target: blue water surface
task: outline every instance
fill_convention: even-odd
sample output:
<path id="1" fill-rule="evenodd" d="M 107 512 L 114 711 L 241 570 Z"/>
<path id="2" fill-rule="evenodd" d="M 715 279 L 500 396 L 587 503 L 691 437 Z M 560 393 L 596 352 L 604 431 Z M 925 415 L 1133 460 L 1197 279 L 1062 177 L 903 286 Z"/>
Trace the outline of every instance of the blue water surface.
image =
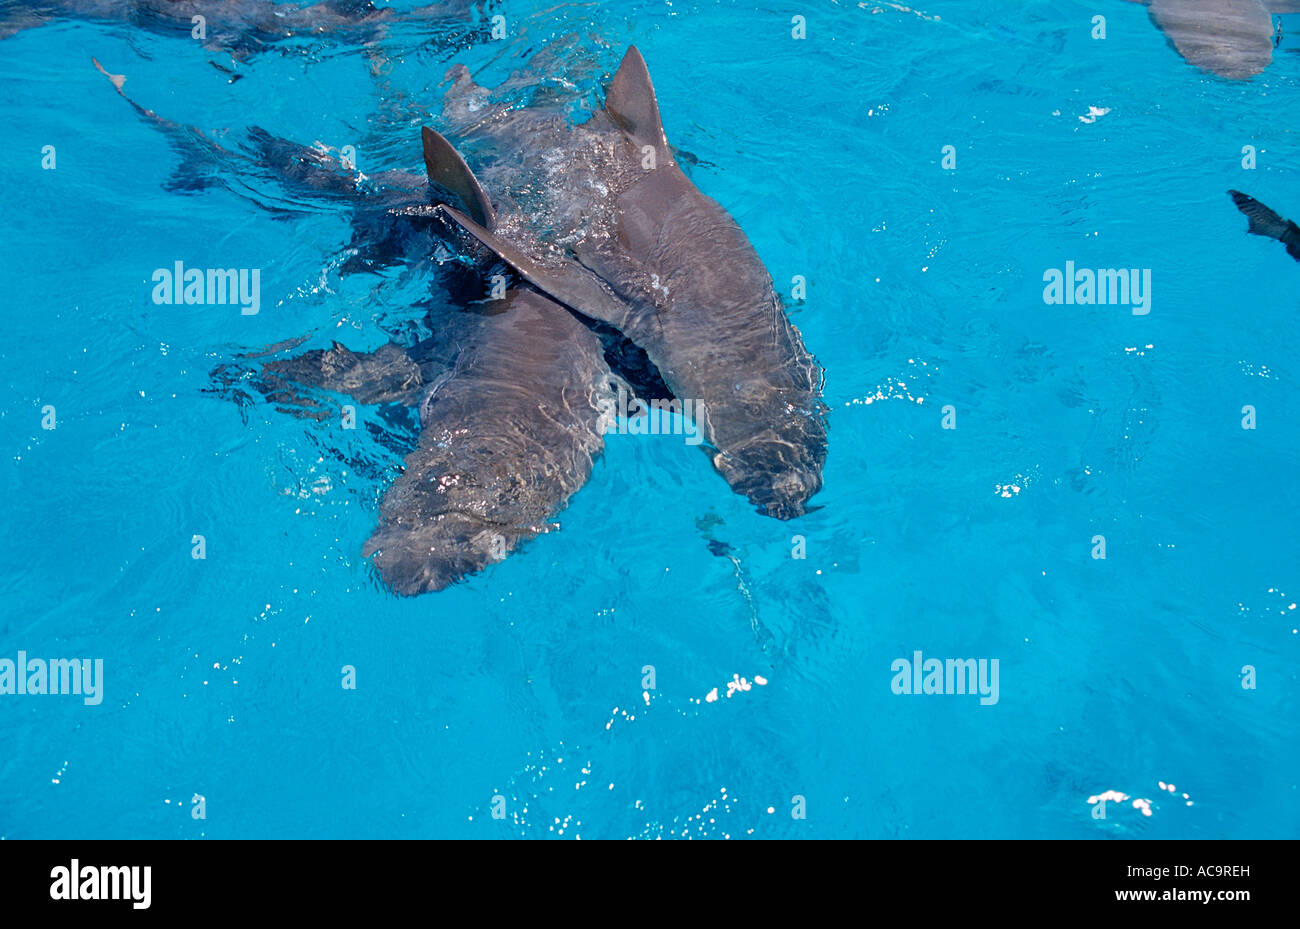
<path id="1" fill-rule="evenodd" d="M 1297 735 L 1300 269 L 1276 243 L 1250 236 L 1225 191 L 1234 187 L 1300 217 L 1300 44 L 1285 36 L 1270 68 L 1249 83 L 1216 79 L 1183 61 L 1136 3 L 1110 2 L 755 3 L 646 0 L 501 3 L 507 38 L 439 25 L 396 26 L 367 49 L 326 38 L 298 40 L 240 61 L 192 40 L 103 23 L 60 21 L 0 41 L 4 331 L 0 346 L 1 654 L 103 658 L 105 692 L 98 707 L 71 696 L 0 696 L 0 837 L 34 837 L 1097 837 L 1296 837 L 1300 820 Z M 234 146 L 254 124 L 285 138 L 355 148 L 361 170 L 422 169 L 418 126 L 438 124 L 444 72 L 460 61 L 491 85 L 553 46 L 556 86 L 594 101 L 630 43 L 647 58 L 670 142 L 695 157 L 691 178 L 738 219 L 784 293 L 802 275 L 808 295 L 788 310 L 825 369 L 831 445 L 818 510 L 787 524 L 754 513 L 681 438 L 617 436 L 551 532 L 484 573 L 440 593 L 402 599 L 385 590 L 360 552 L 410 439 L 410 427 L 366 406 L 355 432 L 236 401 L 216 388 L 212 371 L 243 353 L 292 337 L 373 348 L 430 298 L 429 265 L 339 275 L 351 221 L 346 205 L 294 204 L 260 181 L 219 172 L 198 189 L 173 189 L 181 156 L 89 63 L 95 55 L 140 105 Z M 178 260 L 194 266 L 262 268 L 262 311 L 153 304 L 151 273 Z M 1151 269 L 1152 310 L 1043 303 L 1043 272 L 1065 265 Z M 999 659 L 999 698 L 893 694 L 893 661 L 925 657 Z M 1126 796 L 1098 819 L 1089 800 L 1110 790 Z M 767 682 L 727 696 L 732 676 Z M 191 558 L 193 535 L 205 536 L 207 559 Z M 806 17 L 807 38 L 791 38 L 794 14 Z"/>

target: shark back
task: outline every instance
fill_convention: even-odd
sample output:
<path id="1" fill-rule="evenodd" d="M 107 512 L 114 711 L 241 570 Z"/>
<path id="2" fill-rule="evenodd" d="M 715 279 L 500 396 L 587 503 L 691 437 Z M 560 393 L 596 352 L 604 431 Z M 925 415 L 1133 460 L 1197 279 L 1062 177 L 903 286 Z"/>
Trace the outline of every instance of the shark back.
<path id="1" fill-rule="evenodd" d="M 1200 69 L 1231 79 L 1248 79 L 1262 72 L 1271 61 L 1273 48 L 1273 26 L 1270 12 L 1260 0 L 1151 0 L 1149 10 L 1151 18 L 1185 59 Z"/>

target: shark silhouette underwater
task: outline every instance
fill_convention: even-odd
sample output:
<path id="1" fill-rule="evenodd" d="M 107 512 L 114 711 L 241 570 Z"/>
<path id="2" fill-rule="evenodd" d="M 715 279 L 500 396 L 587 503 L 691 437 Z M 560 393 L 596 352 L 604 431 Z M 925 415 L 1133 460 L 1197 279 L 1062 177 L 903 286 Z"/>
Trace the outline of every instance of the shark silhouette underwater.
<path id="1" fill-rule="evenodd" d="M 1244 80 L 1260 74 L 1271 62 L 1275 39 L 1272 14 L 1300 13 L 1300 0 L 1131 0 L 1147 5 L 1150 18 L 1184 59 L 1200 69 L 1229 79 Z"/>
<path id="2" fill-rule="evenodd" d="M 1273 210 L 1257 200 L 1237 190 L 1228 190 L 1229 194 L 1238 210 L 1249 219 L 1247 233 L 1277 240 L 1283 244 L 1288 254 L 1296 261 L 1300 261 L 1300 227 L 1293 221 L 1285 219 Z"/>
<path id="3" fill-rule="evenodd" d="M 0 39 L 53 22 L 70 19 L 107 23 L 120 23 L 166 36 L 192 37 L 200 16 L 204 30 L 202 41 L 206 49 L 228 52 L 237 59 L 247 59 L 263 49 L 288 40 L 328 35 L 333 38 L 368 43 L 378 39 L 391 24 L 415 22 L 439 25 L 470 25 L 477 12 L 472 0 L 444 0 L 414 9 L 396 10 L 364 0 L 323 0 L 307 5 L 271 0 L 0 0 Z"/>
<path id="4" fill-rule="evenodd" d="M 452 143 L 431 128 L 422 130 L 427 184 L 399 172 L 362 190 L 355 175 L 315 151 L 254 131 L 259 162 L 305 193 L 356 200 L 354 235 L 369 240 L 388 221 L 406 234 L 381 234 L 370 255 L 377 264 L 399 260 L 403 249 L 427 248 L 429 231 L 453 236 L 490 261 L 503 262 L 521 278 L 499 301 L 466 301 L 469 311 L 429 321 L 434 335 L 410 347 L 392 343 L 362 354 L 338 345 L 264 363 L 256 385 L 279 401 L 294 395 L 293 385 L 350 395 L 361 403 L 401 404 L 419 411 L 419 441 L 381 500 L 379 525 L 364 547 L 388 588 L 406 595 L 438 590 L 505 557 L 521 544 L 553 528 L 551 519 L 586 481 L 602 449 L 619 388 L 643 399 L 692 400 L 715 469 L 764 514 L 786 520 L 802 514 L 821 484 L 827 444 L 821 370 L 788 319 L 763 264 L 733 218 L 686 179 L 665 139 L 649 74 L 638 51 L 631 47 L 608 87 L 603 108 L 575 127 L 563 104 L 516 107 L 496 102 L 459 67 L 443 110 L 451 131 L 484 159 L 483 176 L 499 190 L 495 203 Z M 195 137 L 133 103 L 137 110 L 192 147 Z M 549 153 L 541 178 L 532 151 Z"/>

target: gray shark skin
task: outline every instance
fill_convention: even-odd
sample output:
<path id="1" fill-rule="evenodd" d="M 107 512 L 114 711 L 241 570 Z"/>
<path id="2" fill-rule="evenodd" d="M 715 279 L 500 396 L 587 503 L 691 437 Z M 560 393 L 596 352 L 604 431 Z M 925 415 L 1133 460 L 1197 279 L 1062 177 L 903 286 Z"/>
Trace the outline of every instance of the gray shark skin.
<path id="1" fill-rule="evenodd" d="M 1251 197 L 1239 191 L 1229 190 L 1228 192 L 1237 207 L 1248 219 L 1248 233 L 1277 240 L 1285 246 L 1287 253 L 1294 259 L 1300 262 L 1300 227 L 1295 222 L 1285 219 L 1268 207 Z"/>
<path id="2" fill-rule="evenodd" d="M 603 452 L 606 421 L 621 386 L 638 395 L 665 389 L 636 350 L 611 328 L 590 324 L 526 284 L 516 284 L 499 300 L 480 300 L 486 289 L 476 273 L 455 265 L 443 277 L 450 290 L 441 312 L 424 320 L 430 336 L 409 347 L 390 342 L 371 352 L 356 352 L 339 343 L 286 358 L 266 358 L 294 348 L 305 339 L 292 339 L 245 358 L 257 360 L 257 369 L 241 372 L 226 364 L 213 373 L 220 381 L 249 383 L 286 412 L 319 419 L 338 417 L 337 402 L 321 402 L 312 392 L 342 393 L 363 404 L 399 404 L 419 411 L 420 431 L 416 447 L 405 456 L 404 471 L 381 496 L 379 525 L 363 548 L 385 585 L 402 596 L 437 591 L 504 558 L 524 542 L 554 528 L 553 518 L 590 476 L 594 460 Z M 185 157 L 190 169 L 209 175 L 272 176 L 287 192 L 319 201 L 347 203 L 354 215 L 353 245 L 373 259 L 355 271 L 428 256 L 432 250 L 430 226 L 442 226 L 423 176 L 395 170 L 366 179 L 326 154 L 253 129 L 249 151 L 229 151 L 193 128 L 179 125 L 133 102 L 124 91 L 125 76 L 110 74 L 96 60 L 95 65 L 146 122 L 163 132 Z M 612 373 L 607 357 L 620 364 L 619 376 Z M 441 237 L 461 231 L 453 227 L 438 230 Z"/>
<path id="3" fill-rule="evenodd" d="M 1149 16 L 1183 58 L 1200 69 L 1232 80 L 1247 80 L 1261 73 L 1271 62 L 1274 43 L 1272 13 L 1300 13 L 1300 0 L 1133 0 L 1149 6 Z"/>
<path id="4" fill-rule="evenodd" d="M 293 38 L 329 35 L 364 43 L 379 38 L 386 26 L 400 22 L 467 23 L 474 12 L 471 0 L 445 0 L 412 10 L 399 11 L 377 6 L 367 0 L 326 0 L 307 6 L 272 0 L 31 0 L 0 0 L 0 39 L 56 20 L 73 19 L 126 24 L 160 34 L 190 38 L 194 16 L 204 16 L 207 49 L 228 51 L 237 58 L 247 58 L 263 48 Z"/>
<path id="5" fill-rule="evenodd" d="M 381 496 L 379 525 L 363 548 L 386 586 L 402 596 L 437 591 L 504 558 L 524 542 L 556 527 L 552 519 L 587 480 L 604 446 L 607 407 L 621 381 L 609 370 L 596 335 L 571 313 L 526 285 L 517 285 L 501 299 L 483 301 L 475 310 L 445 318 L 435 335 L 407 350 L 391 342 L 370 353 L 355 353 L 340 345 L 266 363 L 263 374 L 270 386 L 286 382 L 348 394 L 361 403 L 398 403 L 418 408 L 421 430 L 416 448 L 405 456 L 404 470 Z"/>
<path id="6" fill-rule="evenodd" d="M 406 595 L 438 590 L 503 558 L 521 543 L 555 527 L 549 520 L 586 481 L 605 444 L 601 402 L 613 397 L 615 381 L 602 356 L 596 336 L 566 310 L 524 284 L 515 288 L 483 318 L 477 340 L 459 353 L 451 373 L 425 392 L 420 402 L 421 432 L 417 448 L 406 457 L 404 471 L 384 494 L 380 504 L 380 525 L 363 549 L 391 590 Z"/>
<path id="7" fill-rule="evenodd" d="M 764 514 L 785 520 L 805 513 L 808 501 L 821 487 L 827 440 L 821 370 L 786 315 L 761 260 L 737 224 L 718 203 L 700 192 L 680 169 L 666 140 L 646 65 L 638 51 L 630 47 L 607 89 L 605 105 L 585 123 L 574 127 L 563 108 L 538 105 L 519 108 L 497 103 L 458 66 L 443 112 L 450 132 L 477 166 L 473 175 L 450 142 L 428 128 L 424 132 L 426 164 L 435 184 L 450 191 L 464 209 L 447 204 L 439 208 L 540 291 L 577 312 L 615 327 L 644 351 L 676 398 L 701 401 L 706 411 L 702 425 L 717 471 Z"/>

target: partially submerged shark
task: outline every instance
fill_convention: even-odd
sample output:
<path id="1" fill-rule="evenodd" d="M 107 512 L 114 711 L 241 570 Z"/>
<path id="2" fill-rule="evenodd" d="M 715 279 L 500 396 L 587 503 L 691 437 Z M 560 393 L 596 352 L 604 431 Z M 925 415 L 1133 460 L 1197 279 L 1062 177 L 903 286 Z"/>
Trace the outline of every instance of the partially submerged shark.
<path id="1" fill-rule="evenodd" d="M 584 123 L 575 126 L 564 108 L 544 105 L 517 107 L 497 101 L 460 66 L 453 68 L 443 113 L 450 130 L 479 164 L 476 175 L 450 140 L 427 126 L 422 133 L 429 179 L 460 203 L 437 208 L 542 293 L 584 317 L 611 325 L 644 351 L 676 399 L 693 399 L 705 409 L 703 429 L 715 467 L 731 486 L 768 515 L 786 520 L 805 513 L 809 499 L 820 489 L 827 446 L 822 371 L 786 315 L 763 263 L 737 223 L 718 203 L 700 192 L 681 170 L 666 139 L 653 86 L 641 54 L 631 46 L 608 87 L 603 105 Z"/>
<path id="2" fill-rule="evenodd" d="M 785 314 L 766 270 L 733 218 L 686 179 L 664 137 L 653 90 L 640 53 L 630 48 L 608 89 L 604 107 L 578 127 L 557 104 L 517 108 L 489 102 L 461 68 L 445 106 L 451 128 L 466 142 L 497 146 L 485 173 L 501 191 L 495 205 L 454 147 L 431 128 L 422 133 L 427 183 L 399 170 L 367 178 L 327 154 L 251 129 L 251 152 L 233 152 L 132 102 L 196 164 L 270 173 L 297 195 L 352 201 L 355 244 L 373 267 L 401 260 L 411 248 L 426 248 L 431 222 L 504 262 L 523 279 L 498 300 L 461 298 L 463 309 L 427 320 L 432 335 L 410 346 L 391 342 L 365 354 L 338 345 L 264 363 L 251 375 L 256 387 L 280 402 L 296 402 L 299 387 L 345 393 L 362 403 L 401 404 L 419 411 L 420 435 L 402 474 L 382 496 L 379 526 L 364 547 L 388 587 L 403 595 L 437 590 L 496 561 L 553 525 L 550 520 L 588 478 L 611 421 L 614 391 L 697 400 L 716 469 L 767 515 L 785 519 L 800 515 L 820 486 L 827 445 L 820 369 Z M 542 178 L 531 175 L 534 147 L 547 152 Z M 123 95 L 123 79 L 96 64 Z"/>
<path id="3" fill-rule="evenodd" d="M 504 558 L 521 543 L 551 529 L 553 517 L 587 479 L 602 449 L 617 389 L 647 399 L 667 392 L 643 354 L 612 328 L 582 319 L 522 282 L 496 299 L 488 299 L 480 278 L 452 263 L 442 276 L 451 290 L 423 323 L 430 335 L 407 346 L 392 341 L 370 352 L 355 352 L 339 344 L 261 363 L 253 371 L 226 364 L 216 371 L 219 382 L 246 381 L 284 409 L 304 415 L 333 415 L 303 389 L 345 394 L 362 404 L 398 404 L 418 411 L 421 431 L 415 448 L 406 456 L 404 469 L 380 500 L 380 524 L 365 546 L 386 586 L 403 595 L 437 590 Z M 162 131 L 185 158 L 174 190 L 202 188 L 191 175 L 208 178 L 224 174 L 269 175 L 294 196 L 349 203 L 353 211 L 353 250 L 367 259 L 340 270 L 373 270 L 412 259 L 427 260 L 432 250 L 431 227 L 441 223 L 424 176 L 393 170 L 369 178 L 323 151 L 250 129 L 249 151 L 233 151 L 132 101 L 124 91 L 125 79 L 94 63 L 144 120 Z M 297 338 L 256 356 L 275 355 L 304 341 Z"/>
<path id="4" fill-rule="evenodd" d="M 510 288 L 502 300 L 489 300 L 439 320 L 434 335 L 409 348 L 391 342 L 370 353 L 355 353 L 340 345 L 267 364 L 263 375 L 346 394 L 363 403 L 399 403 L 419 409 L 420 433 L 416 448 L 406 456 L 403 471 L 381 497 L 379 525 L 364 547 L 387 587 L 405 596 L 441 589 L 504 558 L 522 542 L 554 528 L 553 517 L 590 476 L 594 460 L 603 451 L 608 405 L 622 381 L 610 371 L 596 334 L 563 308 L 525 284 Z"/>
<path id="5" fill-rule="evenodd" d="M 1132 0 L 1149 6 L 1149 16 L 1183 58 L 1200 69 L 1230 79 L 1245 80 L 1261 73 L 1271 62 L 1274 45 L 1274 29 L 1272 15 L 1300 12 L 1300 0 Z"/>
<path id="6" fill-rule="evenodd" d="M 1300 262 L 1300 227 L 1293 221 L 1287 220 L 1271 209 L 1257 200 L 1239 191 L 1229 190 L 1228 192 L 1237 207 L 1248 219 L 1248 233 L 1277 240 L 1285 246 L 1287 253 L 1294 259 Z"/>
<path id="7" fill-rule="evenodd" d="M 0 0 L 0 39 L 57 20 L 74 19 L 125 24 L 165 35 L 191 37 L 201 16 L 204 29 L 203 45 L 210 49 L 228 51 L 237 58 L 246 58 L 267 46 L 290 39 L 327 34 L 360 42 L 374 41 L 388 25 L 401 22 L 466 23 L 476 13 L 472 0 L 444 0 L 414 9 L 396 10 L 364 0 L 323 0 L 307 5 L 271 0 Z"/>

